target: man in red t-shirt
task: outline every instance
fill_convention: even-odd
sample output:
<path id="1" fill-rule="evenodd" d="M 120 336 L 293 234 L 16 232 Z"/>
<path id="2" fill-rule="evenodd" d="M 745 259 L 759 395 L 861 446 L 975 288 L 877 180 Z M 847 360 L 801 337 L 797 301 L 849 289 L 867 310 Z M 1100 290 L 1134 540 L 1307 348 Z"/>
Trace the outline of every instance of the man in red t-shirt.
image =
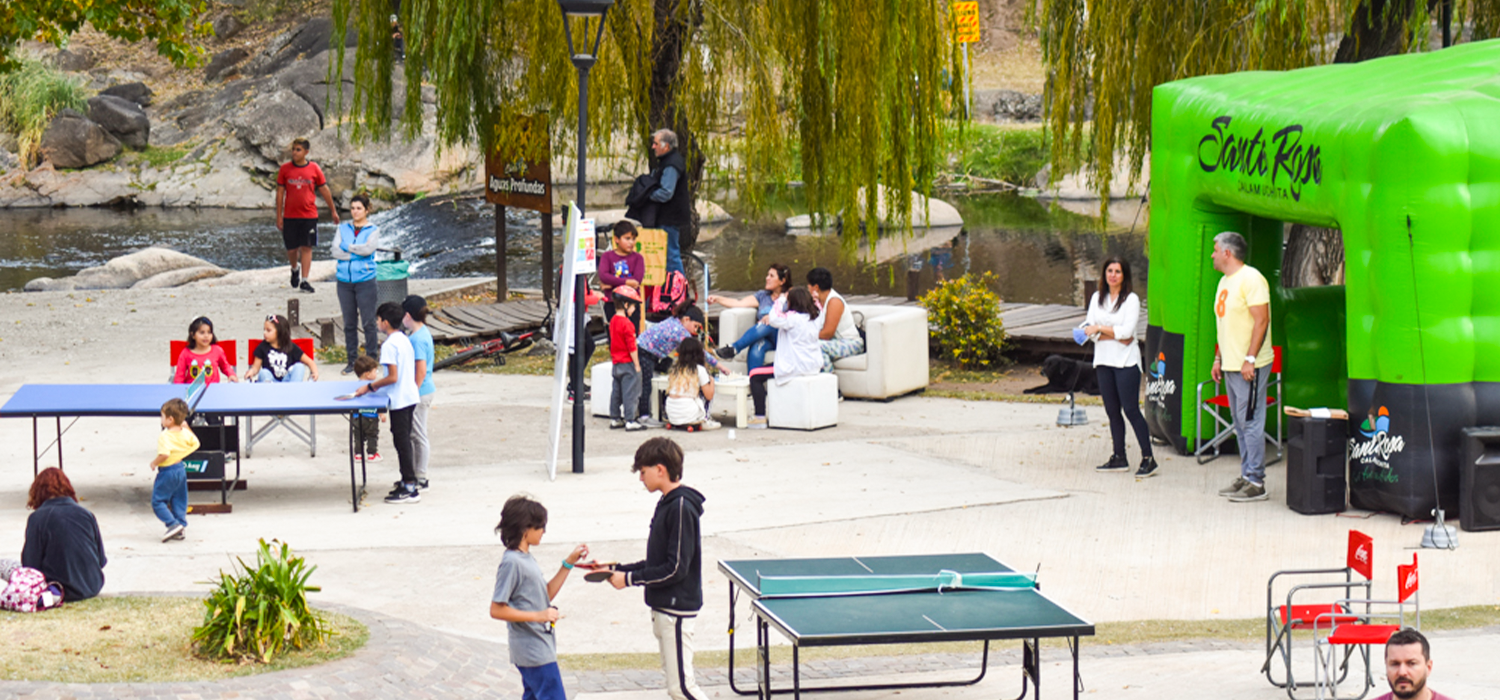
<path id="1" fill-rule="evenodd" d="M 316 201 L 319 194 L 328 206 L 334 225 L 339 224 L 339 217 L 321 167 L 307 159 L 311 144 L 307 138 L 296 138 L 291 145 L 292 162 L 281 165 L 278 176 L 276 194 L 276 227 L 282 234 L 291 270 L 291 286 L 310 293 L 315 290 L 306 279 L 310 272 L 312 250 L 317 244 L 317 228 L 318 215 Z"/>

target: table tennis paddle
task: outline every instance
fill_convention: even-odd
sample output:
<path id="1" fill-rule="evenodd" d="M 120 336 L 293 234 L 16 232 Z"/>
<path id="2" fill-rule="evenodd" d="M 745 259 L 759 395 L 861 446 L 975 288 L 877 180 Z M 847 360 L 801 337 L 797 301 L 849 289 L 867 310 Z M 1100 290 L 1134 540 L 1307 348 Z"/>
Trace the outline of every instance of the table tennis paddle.
<path id="1" fill-rule="evenodd" d="M 587 573 L 584 578 L 588 582 L 601 582 L 609 580 L 615 572 L 608 570 L 599 570 Z"/>
<path id="2" fill-rule="evenodd" d="M 574 567 L 591 570 L 612 567 L 618 563 L 616 562 L 599 562 L 595 561 L 583 562 L 575 562 Z"/>

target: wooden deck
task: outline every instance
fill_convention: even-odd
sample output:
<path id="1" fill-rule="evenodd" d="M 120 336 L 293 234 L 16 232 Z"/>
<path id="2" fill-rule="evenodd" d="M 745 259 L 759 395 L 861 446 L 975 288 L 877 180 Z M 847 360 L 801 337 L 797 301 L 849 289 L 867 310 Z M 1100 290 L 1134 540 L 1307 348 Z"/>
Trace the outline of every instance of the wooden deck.
<path id="1" fill-rule="evenodd" d="M 435 342 L 468 342 L 496 337 L 502 332 L 517 332 L 539 327 L 547 317 L 548 308 L 541 298 L 528 298 L 488 304 L 448 305 L 435 311 L 427 321 Z M 1010 340 L 1011 350 L 1033 354 L 1091 355 L 1092 347 L 1076 345 L 1070 333 L 1083 322 L 1087 312 L 1081 307 L 1051 304 L 1002 303 L 1000 313 Z M 845 295 L 850 305 L 916 305 L 903 298 L 874 295 Z M 1136 337 L 1144 339 L 1147 321 L 1143 300 Z M 717 304 L 710 304 L 706 313 L 711 322 L 717 319 L 723 308 Z M 731 297 L 751 296 L 746 292 L 718 292 L 713 294 Z M 337 334 L 341 336 L 342 319 L 336 316 L 333 320 Z M 318 328 L 309 327 L 311 334 L 317 337 Z"/>

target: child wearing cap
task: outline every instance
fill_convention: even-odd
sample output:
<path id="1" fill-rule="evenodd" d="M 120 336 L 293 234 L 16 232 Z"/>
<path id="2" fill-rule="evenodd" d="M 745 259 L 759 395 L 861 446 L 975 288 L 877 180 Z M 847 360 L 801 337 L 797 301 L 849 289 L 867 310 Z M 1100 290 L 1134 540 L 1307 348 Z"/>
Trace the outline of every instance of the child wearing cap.
<path id="1" fill-rule="evenodd" d="M 640 397 L 642 392 L 640 359 L 638 355 L 635 326 L 631 319 L 640 307 L 640 296 L 633 287 L 621 286 L 614 289 L 614 313 L 609 322 L 610 352 L 612 364 L 612 391 L 610 399 L 610 429 L 624 428 L 628 431 L 644 430 L 646 426 L 638 422 Z"/>
<path id="2" fill-rule="evenodd" d="M 409 295 L 403 302 L 402 306 L 405 313 L 403 324 L 414 350 L 414 378 L 419 387 L 419 402 L 414 408 L 412 422 L 412 442 L 414 470 L 420 489 L 428 489 L 428 466 L 430 454 L 429 422 L 428 417 L 435 393 L 432 368 L 435 361 L 435 347 L 430 330 L 424 325 L 429 310 L 424 298 L 417 295 Z"/>
<path id="3" fill-rule="evenodd" d="M 648 427 L 661 427 L 658 418 L 651 418 L 651 383 L 655 372 L 667 370 L 662 366 L 677 350 L 683 340 L 698 337 L 704 324 L 704 316 L 701 309 L 695 306 L 687 305 L 676 310 L 673 317 L 653 325 L 641 333 L 637 341 L 641 371 L 643 391 L 639 403 L 638 412 L 641 417 L 640 422 Z M 717 360 L 710 355 L 707 362 L 717 370 Z"/>

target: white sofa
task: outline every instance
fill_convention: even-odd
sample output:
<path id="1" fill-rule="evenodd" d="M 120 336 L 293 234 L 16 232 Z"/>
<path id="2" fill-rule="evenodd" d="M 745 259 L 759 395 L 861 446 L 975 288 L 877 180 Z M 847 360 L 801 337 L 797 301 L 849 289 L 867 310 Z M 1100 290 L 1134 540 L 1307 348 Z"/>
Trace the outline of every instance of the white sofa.
<path id="1" fill-rule="evenodd" d="M 888 399 L 926 388 L 929 382 L 928 329 L 927 311 L 919 306 L 852 305 L 851 310 L 863 315 L 867 346 L 866 353 L 838 360 L 834 366 L 842 394 L 847 398 Z M 724 345 L 734 342 L 755 322 L 756 308 L 729 308 L 722 311 L 719 318 L 718 343 Z M 745 351 L 731 361 L 720 361 L 728 368 L 741 373 L 746 372 Z"/>

